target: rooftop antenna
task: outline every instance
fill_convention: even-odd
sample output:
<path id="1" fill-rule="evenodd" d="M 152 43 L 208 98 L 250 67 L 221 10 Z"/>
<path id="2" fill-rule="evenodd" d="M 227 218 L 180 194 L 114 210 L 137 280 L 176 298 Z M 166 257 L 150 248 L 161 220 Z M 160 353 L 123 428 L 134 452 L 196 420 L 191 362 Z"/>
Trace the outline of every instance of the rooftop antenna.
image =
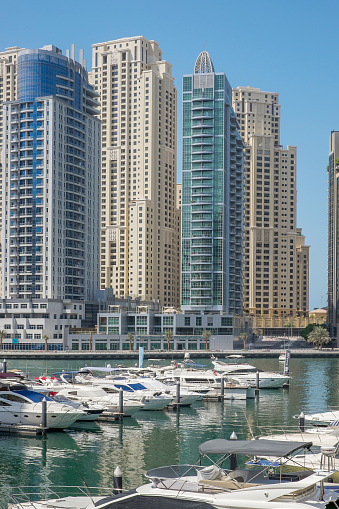
<path id="1" fill-rule="evenodd" d="M 321 298 L 321 302 L 320 307 L 322 310 L 322 295 Z"/>

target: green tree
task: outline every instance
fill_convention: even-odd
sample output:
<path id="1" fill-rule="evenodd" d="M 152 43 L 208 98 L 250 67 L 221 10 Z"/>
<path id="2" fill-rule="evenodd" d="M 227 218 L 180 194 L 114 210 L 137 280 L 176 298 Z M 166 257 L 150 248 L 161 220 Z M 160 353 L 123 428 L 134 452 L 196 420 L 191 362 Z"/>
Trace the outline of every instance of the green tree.
<path id="1" fill-rule="evenodd" d="M 166 330 L 164 333 L 164 335 L 167 341 L 167 348 L 169 352 L 170 349 L 170 342 L 173 336 L 173 334 L 172 330 Z"/>
<path id="2" fill-rule="evenodd" d="M 132 348 L 132 341 L 134 337 L 133 333 L 129 332 L 127 335 L 127 337 L 129 341 L 129 349 L 131 352 Z"/>
<path id="3" fill-rule="evenodd" d="M 307 341 L 309 335 L 317 325 L 310 323 L 312 324 L 308 324 L 305 328 L 300 331 L 300 335 Z M 320 327 L 321 327 L 327 330 L 325 323 L 320 325 L 317 326 Z"/>
<path id="4" fill-rule="evenodd" d="M 211 335 L 211 331 L 209 330 L 205 330 L 202 332 L 202 336 L 204 340 L 205 338 L 205 342 L 206 350 L 208 350 L 208 342 Z"/>
<path id="5" fill-rule="evenodd" d="M 307 341 L 311 343 L 316 345 L 317 347 L 321 349 L 323 345 L 329 343 L 331 340 L 329 333 L 327 330 L 320 326 L 315 326 L 311 332 L 309 333 Z"/>
<path id="6" fill-rule="evenodd" d="M 44 336 L 43 334 L 43 338 L 45 342 L 45 349 L 47 352 L 48 348 L 48 343 L 49 337 L 46 333 Z"/>
<path id="7" fill-rule="evenodd" d="M 240 335 L 240 336 L 243 341 L 243 346 L 244 350 L 246 348 L 246 344 L 247 334 L 246 332 L 242 332 Z"/>
<path id="8" fill-rule="evenodd" d="M 3 341 L 6 337 L 7 336 L 7 332 L 4 330 L 0 330 L 0 346 L 2 351 L 3 347 Z"/>

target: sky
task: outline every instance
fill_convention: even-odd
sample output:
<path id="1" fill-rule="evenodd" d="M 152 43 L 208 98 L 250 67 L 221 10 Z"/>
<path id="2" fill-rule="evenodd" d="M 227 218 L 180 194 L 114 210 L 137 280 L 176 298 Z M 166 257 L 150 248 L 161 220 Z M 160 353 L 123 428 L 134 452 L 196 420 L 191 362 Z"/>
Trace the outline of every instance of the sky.
<path id="1" fill-rule="evenodd" d="M 95 2 L 87 0 L 60 0 L 56 3 L 37 0 L 18 0 L 12 2 L 1 0 L 0 52 L 11 46 L 37 48 L 51 43 L 64 51 L 75 43 L 77 60 L 79 48 L 83 48 L 89 71 L 91 67 L 91 46 L 96 43 L 120 38 L 140 35 L 158 42 L 163 52 L 163 58 L 173 65 L 172 71 L 180 100 L 182 75 L 192 73 L 197 56 L 204 48 L 210 53 L 216 72 L 225 72 L 232 86 L 250 86 L 280 94 L 281 114 L 281 143 L 285 146 L 290 145 L 297 146 L 297 186 L 298 194 L 297 225 L 306 237 L 306 244 L 310 246 L 310 310 L 327 304 L 327 173 L 329 138 L 331 130 L 339 130 L 339 102 L 336 96 L 339 83 L 339 57 L 338 32 L 339 2 L 335 0 L 290 0 L 238 1 L 220 0 L 120 1 Z M 178 104 L 178 141 L 181 137 L 181 100 Z M 181 143 L 178 147 L 178 181 L 181 181 Z"/>

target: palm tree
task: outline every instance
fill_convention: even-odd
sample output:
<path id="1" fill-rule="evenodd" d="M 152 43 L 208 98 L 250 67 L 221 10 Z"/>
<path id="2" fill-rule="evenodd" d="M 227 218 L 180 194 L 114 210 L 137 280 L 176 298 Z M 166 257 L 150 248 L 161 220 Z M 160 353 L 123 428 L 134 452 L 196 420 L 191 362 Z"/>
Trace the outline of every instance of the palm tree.
<path id="1" fill-rule="evenodd" d="M 129 349 L 131 352 L 132 348 L 132 341 L 134 337 L 134 336 L 130 331 L 127 335 L 127 337 L 129 341 Z"/>
<path id="2" fill-rule="evenodd" d="M 164 335 L 167 340 L 167 348 L 169 352 L 170 349 L 170 342 L 173 336 L 173 334 L 172 330 L 166 330 L 164 333 Z"/>
<path id="3" fill-rule="evenodd" d="M 243 345 L 244 350 L 246 348 L 246 344 L 247 334 L 246 332 L 242 332 L 240 335 L 240 336 L 243 341 L 244 347 Z"/>
<path id="4" fill-rule="evenodd" d="M 315 326 L 311 332 L 309 334 L 307 338 L 307 341 L 311 343 L 316 345 L 318 349 L 322 349 L 322 345 L 329 343 L 331 340 L 329 333 L 326 329 L 320 326 Z"/>
<path id="5" fill-rule="evenodd" d="M 205 330 L 202 332 L 202 336 L 205 340 L 206 350 L 208 350 L 208 341 L 211 335 L 211 331 L 209 330 Z"/>
<path id="6" fill-rule="evenodd" d="M 1 351 L 3 348 L 3 341 L 6 337 L 7 336 L 7 332 L 4 330 L 0 330 L 0 341 Z"/>
<path id="7" fill-rule="evenodd" d="M 49 337 L 46 333 L 44 336 L 43 334 L 43 338 L 45 342 L 45 349 L 47 352 L 48 348 L 48 343 Z"/>

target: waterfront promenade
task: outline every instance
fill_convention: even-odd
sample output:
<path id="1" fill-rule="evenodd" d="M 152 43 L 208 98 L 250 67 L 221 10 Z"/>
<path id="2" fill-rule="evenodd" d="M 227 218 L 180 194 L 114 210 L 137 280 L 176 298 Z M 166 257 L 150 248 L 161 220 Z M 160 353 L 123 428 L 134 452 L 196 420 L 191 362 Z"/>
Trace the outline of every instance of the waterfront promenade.
<path id="1" fill-rule="evenodd" d="M 0 350 L 0 358 L 11 359 L 44 359 L 48 360 L 75 359 L 91 360 L 100 359 L 135 359 L 139 357 L 139 351 L 134 351 L 109 350 L 101 351 L 48 351 L 42 350 L 40 351 Z M 224 350 L 220 351 L 204 350 L 189 350 L 190 357 L 193 359 L 205 358 L 214 355 L 222 358 L 229 355 L 241 355 L 252 358 L 277 358 L 283 350 L 277 349 L 248 349 L 244 350 Z M 292 358 L 339 358 L 339 348 L 324 348 L 320 350 L 316 349 L 290 349 Z M 173 359 L 178 360 L 183 359 L 186 352 L 185 350 L 175 350 L 165 351 L 153 350 L 144 352 L 144 357 L 146 360 L 151 359 Z"/>

